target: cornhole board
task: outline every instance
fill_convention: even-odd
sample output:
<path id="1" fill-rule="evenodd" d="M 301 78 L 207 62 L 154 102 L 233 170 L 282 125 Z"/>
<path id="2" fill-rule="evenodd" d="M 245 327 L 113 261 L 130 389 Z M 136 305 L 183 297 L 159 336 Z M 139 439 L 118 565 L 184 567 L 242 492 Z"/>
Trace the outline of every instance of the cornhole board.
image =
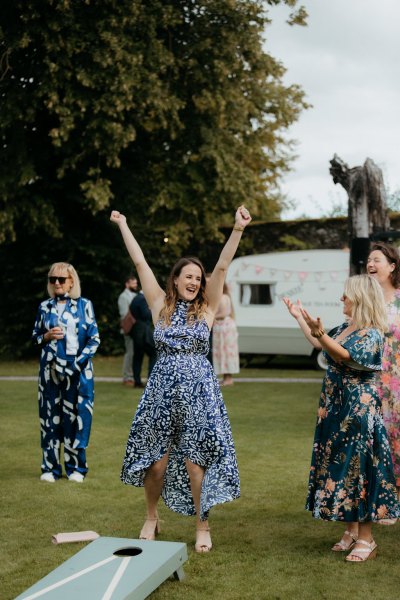
<path id="1" fill-rule="evenodd" d="M 187 559 L 187 548 L 185 543 L 151 541 L 121 538 L 99 537 L 16 598 L 15 600 L 32 600 L 39 598 L 46 600 L 113 600 L 143 600 L 171 575 L 181 581 L 184 577 L 183 564 Z"/>

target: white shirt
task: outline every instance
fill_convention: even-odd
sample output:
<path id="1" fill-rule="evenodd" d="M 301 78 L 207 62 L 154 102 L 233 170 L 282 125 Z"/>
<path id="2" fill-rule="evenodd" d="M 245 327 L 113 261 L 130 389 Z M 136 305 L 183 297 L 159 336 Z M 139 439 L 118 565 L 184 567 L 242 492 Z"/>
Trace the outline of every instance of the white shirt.
<path id="1" fill-rule="evenodd" d="M 64 323 L 59 322 L 59 326 L 63 328 L 64 334 L 66 337 L 66 355 L 77 355 L 79 346 L 74 317 L 70 313 L 66 312 L 64 318 L 67 322 L 66 327 Z M 58 302 L 57 305 L 57 311 L 60 318 L 63 314 L 66 307 L 66 304 Z"/>

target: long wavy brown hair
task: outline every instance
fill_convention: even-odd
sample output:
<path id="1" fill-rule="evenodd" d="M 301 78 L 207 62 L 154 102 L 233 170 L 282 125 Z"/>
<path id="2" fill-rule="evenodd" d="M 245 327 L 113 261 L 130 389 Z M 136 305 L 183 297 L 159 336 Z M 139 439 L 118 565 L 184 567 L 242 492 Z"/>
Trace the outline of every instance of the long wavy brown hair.
<path id="1" fill-rule="evenodd" d="M 195 257 L 184 257 L 177 261 L 172 268 L 167 281 L 166 290 L 166 294 L 163 307 L 160 313 L 160 317 L 166 327 L 171 324 L 171 317 L 175 310 L 176 304 L 179 298 L 174 281 L 180 275 L 183 268 L 189 264 L 193 264 L 199 267 L 201 271 L 201 279 L 200 288 L 196 297 L 190 304 L 187 315 L 188 323 L 203 318 L 208 305 L 206 293 L 206 274 L 203 266 L 199 259 Z"/>
<path id="2" fill-rule="evenodd" d="M 390 279 L 393 286 L 396 289 L 400 287 L 400 256 L 398 248 L 389 244 L 381 242 L 378 242 L 373 244 L 370 250 L 370 254 L 373 251 L 380 251 L 384 255 L 387 260 L 389 264 L 394 264 L 395 268 L 390 275 Z"/>

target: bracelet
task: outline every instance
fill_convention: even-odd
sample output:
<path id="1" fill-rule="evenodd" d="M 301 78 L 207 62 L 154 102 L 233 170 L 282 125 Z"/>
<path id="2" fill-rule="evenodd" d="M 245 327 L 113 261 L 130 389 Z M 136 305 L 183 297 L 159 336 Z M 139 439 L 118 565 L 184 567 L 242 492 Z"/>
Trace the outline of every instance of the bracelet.
<path id="1" fill-rule="evenodd" d="M 317 338 L 317 339 L 320 338 L 326 333 L 324 329 L 321 329 L 316 332 L 310 332 L 312 337 Z"/>
<path id="2" fill-rule="evenodd" d="M 244 231 L 244 227 L 235 225 L 233 228 L 234 231 L 242 231 L 242 232 Z"/>

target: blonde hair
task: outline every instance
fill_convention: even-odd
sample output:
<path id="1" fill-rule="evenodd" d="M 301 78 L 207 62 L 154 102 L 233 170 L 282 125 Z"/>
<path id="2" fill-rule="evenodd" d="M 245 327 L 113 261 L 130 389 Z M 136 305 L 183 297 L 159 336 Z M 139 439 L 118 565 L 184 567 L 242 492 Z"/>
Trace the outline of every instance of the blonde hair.
<path id="1" fill-rule="evenodd" d="M 346 280 L 344 288 L 344 294 L 352 303 L 352 319 L 353 323 L 357 329 L 372 327 L 384 333 L 388 330 L 387 313 L 386 306 L 382 289 L 375 279 L 368 275 L 363 274 L 350 277 Z"/>
<path id="2" fill-rule="evenodd" d="M 52 276 L 55 270 L 66 272 L 70 278 L 71 277 L 73 284 L 71 288 L 68 293 L 71 298 L 76 299 L 81 296 L 81 287 L 79 277 L 75 269 L 71 264 L 63 262 L 52 263 L 48 273 L 48 277 Z M 49 282 L 47 285 L 47 290 L 50 297 L 55 297 L 54 287 Z"/>

